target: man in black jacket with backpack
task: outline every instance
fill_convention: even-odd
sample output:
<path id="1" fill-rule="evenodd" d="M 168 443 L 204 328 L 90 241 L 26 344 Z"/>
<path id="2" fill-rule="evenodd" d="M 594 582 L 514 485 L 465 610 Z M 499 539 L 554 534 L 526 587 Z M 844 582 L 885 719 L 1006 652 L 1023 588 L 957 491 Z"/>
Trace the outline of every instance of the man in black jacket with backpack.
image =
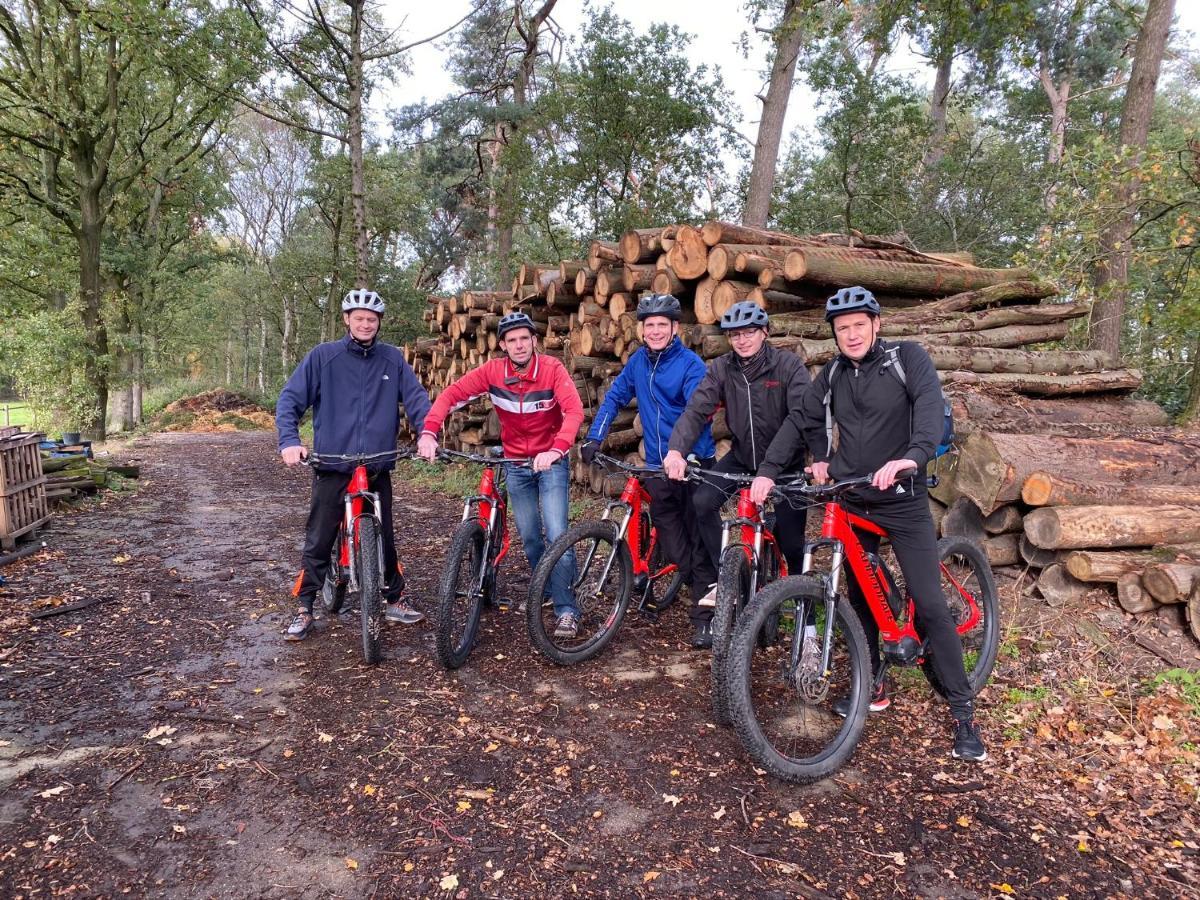
<path id="1" fill-rule="evenodd" d="M 973 717 L 973 693 L 964 667 L 962 645 L 941 590 L 936 531 L 927 501 L 926 465 L 935 455 L 946 430 L 946 410 L 937 373 L 927 351 L 914 342 L 891 343 L 880 338 L 880 306 L 868 289 L 852 287 L 841 290 L 827 300 L 826 311 L 840 354 L 823 369 L 804 398 L 798 424 L 813 455 L 812 474 L 818 483 L 875 474 L 871 485 L 845 504 L 849 510 L 886 529 L 928 643 L 931 661 L 944 686 L 955 725 L 953 756 L 981 762 L 987 754 Z M 858 613 L 872 649 L 872 672 L 880 671 L 878 628 L 856 583 L 852 577 L 848 581 L 851 602 Z M 875 713 L 889 706 L 885 683 L 879 677 L 869 708 Z M 860 532 L 859 536 L 867 552 L 878 551 L 879 537 Z M 838 427 L 837 450 L 832 449 L 832 424 Z"/>

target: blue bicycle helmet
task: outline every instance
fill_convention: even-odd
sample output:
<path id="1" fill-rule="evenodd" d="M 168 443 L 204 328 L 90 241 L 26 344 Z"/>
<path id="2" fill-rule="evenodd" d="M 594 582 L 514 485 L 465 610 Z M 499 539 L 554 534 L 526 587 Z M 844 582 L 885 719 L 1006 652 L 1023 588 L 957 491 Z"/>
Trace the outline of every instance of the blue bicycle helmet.
<path id="1" fill-rule="evenodd" d="M 530 317 L 524 312 L 512 312 L 502 317 L 499 322 L 497 328 L 497 333 L 498 337 L 503 338 L 508 331 L 519 328 L 527 328 L 532 334 L 536 335 L 536 331 L 534 323 Z"/>
<path id="2" fill-rule="evenodd" d="M 722 316 L 720 322 L 720 328 L 724 331 L 753 327 L 769 328 L 769 317 L 765 309 L 751 301 L 743 301 L 733 305 Z"/>
<path id="3" fill-rule="evenodd" d="M 860 286 L 852 286 L 840 290 L 835 294 L 827 299 L 825 309 L 825 317 L 827 322 L 831 322 L 839 315 L 856 312 L 864 312 L 877 318 L 881 311 L 880 306 L 870 291 Z"/>

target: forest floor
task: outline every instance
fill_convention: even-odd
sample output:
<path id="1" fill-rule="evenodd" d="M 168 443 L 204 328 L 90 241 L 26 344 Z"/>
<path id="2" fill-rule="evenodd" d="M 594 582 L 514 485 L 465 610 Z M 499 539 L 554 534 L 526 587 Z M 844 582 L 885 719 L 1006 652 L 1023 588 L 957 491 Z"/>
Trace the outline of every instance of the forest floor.
<path id="1" fill-rule="evenodd" d="M 481 644 L 463 669 L 447 674 L 435 661 L 429 622 L 385 631 L 386 659 L 375 669 L 361 664 L 357 622 L 327 618 L 305 644 L 283 643 L 308 500 L 309 472 L 281 466 L 269 433 L 177 434 L 142 437 L 123 454 L 143 467 L 139 490 L 57 516 L 45 534 L 49 549 L 0 570 L 9 583 L 0 590 L 0 895 L 208 897 L 557 897 L 561 896 L 852 897 L 1176 897 L 1200 894 L 1200 762 L 1200 685 L 1193 671 L 1153 678 L 1167 666 L 1138 648 L 1123 617 L 1097 604 L 1054 610 L 1002 580 L 1004 643 L 996 673 L 980 702 L 990 761 L 973 766 L 950 759 L 946 712 L 918 677 L 900 679 L 893 708 L 870 719 L 863 744 L 837 777 L 802 788 L 756 773 L 732 732 L 709 723 L 707 654 L 689 650 L 687 613 L 678 604 L 655 626 L 631 617 L 611 648 L 591 663 L 562 669 L 533 654 L 517 612 L 488 617 Z M 397 483 L 397 535 L 415 601 L 431 598 L 461 499 Z M 104 602 L 51 618 L 30 617 L 57 604 L 96 597 Z M 510 596 L 526 585 L 520 553 L 508 567 Z"/>

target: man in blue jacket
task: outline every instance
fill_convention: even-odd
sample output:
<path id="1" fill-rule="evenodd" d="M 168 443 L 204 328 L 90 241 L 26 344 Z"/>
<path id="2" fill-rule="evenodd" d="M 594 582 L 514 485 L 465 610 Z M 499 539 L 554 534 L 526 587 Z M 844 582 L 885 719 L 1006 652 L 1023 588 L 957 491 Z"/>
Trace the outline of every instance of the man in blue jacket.
<path id="1" fill-rule="evenodd" d="M 314 453 L 331 455 L 380 453 L 395 449 L 400 425 L 399 406 L 402 402 L 413 430 L 418 433 L 431 406 L 429 397 L 398 348 L 377 340 L 385 305 L 373 290 L 351 290 L 342 301 L 343 320 L 348 332 L 341 340 L 323 343 L 311 350 L 292 374 L 276 402 L 276 421 L 279 449 L 285 465 L 295 466 L 309 455 L 298 433 L 300 420 L 309 408 L 313 409 Z M 315 471 L 300 574 L 292 593 L 298 600 L 298 610 L 286 634 L 286 640 L 298 641 L 308 637 L 312 626 L 314 600 L 323 585 L 343 510 L 343 499 L 354 465 L 348 462 L 323 464 Z M 425 617 L 402 599 L 404 580 L 397 559 L 392 518 L 392 490 L 390 474 L 395 462 L 390 461 L 370 468 L 369 490 L 379 494 L 381 506 L 387 620 L 411 624 Z"/>
<path id="2" fill-rule="evenodd" d="M 610 387 L 580 450 L 585 461 L 591 463 L 619 411 L 636 395 L 643 430 L 646 465 L 659 467 L 668 449 L 672 429 L 707 370 L 702 358 L 681 344 L 678 335 L 681 312 L 680 301 L 669 294 L 650 294 L 640 299 L 636 316 L 642 325 L 644 346 L 635 352 Z M 696 605 L 708 586 L 697 581 L 697 572 L 704 569 L 705 547 L 697 534 L 692 502 L 692 483 L 649 477 L 644 484 L 651 497 L 651 514 L 666 557 L 678 566 L 686 584 L 692 585 L 693 605 L 689 615 L 698 633 L 705 630 L 712 617 L 712 608 Z M 690 449 L 704 467 L 710 465 L 716 452 L 710 426 L 706 424 Z"/>

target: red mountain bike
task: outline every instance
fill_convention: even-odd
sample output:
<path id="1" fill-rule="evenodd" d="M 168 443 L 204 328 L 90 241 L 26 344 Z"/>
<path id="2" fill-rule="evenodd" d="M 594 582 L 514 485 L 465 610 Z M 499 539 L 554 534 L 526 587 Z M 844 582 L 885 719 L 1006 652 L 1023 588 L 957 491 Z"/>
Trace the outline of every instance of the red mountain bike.
<path id="1" fill-rule="evenodd" d="M 674 600 L 682 586 L 682 576 L 676 565 L 664 559 L 651 518 L 651 499 L 640 481 L 641 477 L 664 477 L 661 468 L 631 466 L 603 454 L 596 454 L 595 463 L 628 474 L 620 497 L 608 503 L 600 520 L 582 520 L 569 528 L 547 548 L 532 577 L 527 608 L 527 623 L 531 641 L 549 659 L 565 666 L 595 657 L 612 639 L 621 625 L 634 591 L 639 595 L 639 611 L 664 609 Z M 554 568 L 566 556 L 571 553 L 572 587 L 580 614 L 580 626 L 575 639 L 554 638 L 554 611 L 539 601 L 546 594 Z M 662 596 L 655 598 L 655 584 L 666 581 Z"/>
<path id="2" fill-rule="evenodd" d="M 476 495 L 465 497 L 461 523 L 453 534 L 447 553 L 439 590 L 436 642 L 437 658 L 446 669 L 456 669 L 464 664 L 476 642 L 484 605 L 500 605 L 496 593 L 497 573 L 500 562 L 508 553 L 510 541 L 507 519 L 508 500 L 504 464 L 529 465 L 529 459 L 502 457 L 500 447 L 486 455 L 463 453 L 444 449 L 437 451 L 442 459 L 459 459 L 484 466 Z"/>
<path id="3" fill-rule="evenodd" d="M 739 737 L 755 763 L 783 780 L 801 783 L 827 777 L 847 761 L 856 747 L 866 720 L 870 696 L 890 665 L 920 666 L 935 691 L 944 696 L 944 689 L 931 663 L 912 599 L 901 591 L 884 561 L 864 549 L 854 529 L 886 537 L 884 529 L 846 510 L 840 502 L 848 491 L 871 484 L 871 475 L 827 485 L 794 485 L 775 488 L 778 498 L 796 497 L 825 505 L 820 539 L 805 546 L 804 574 L 779 580 L 758 594 L 739 621 L 734 632 L 726 674 L 731 717 Z M 982 549 L 967 539 L 950 537 L 938 541 L 942 591 L 962 639 L 968 678 L 975 693 L 986 684 L 996 659 L 999 642 L 999 611 L 994 577 Z M 874 684 L 864 630 L 849 603 L 838 593 L 843 561 L 862 591 L 879 629 L 883 662 Z M 758 630 L 776 616 L 792 639 L 755 654 Z M 820 659 L 803 658 L 804 623 L 815 622 L 820 645 Z M 828 569 L 817 573 L 812 566 L 814 551 L 830 550 Z M 848 700 L 848 711 L 844 718 L 833 707 Z"/>
<path id="4" fill-rule="evenodd" d="M 711 655 L 711 702 L 714 721 L 721 725 L 730 725 L 728 693 L 726 687 L 727 660 L 735 623 L 747 605 L 760 589 L 779 578 L 788 576 L 787 564 L 775 536 L 764 519 L 763 508 L 751 500 L 749 486 L 755 476 L 696 469 L 690 469 L 689 478 L 695 480 L 717 477 L 743 485 L 739 491 L 735 516 L 723 520 L 715 609 L 712 622 L 713 641 Z M 760 644 L 765 647 L 777 639 L 777 617 L 765 623 L 759 635 Z"/>
<path id="5" fill-rule="evenodd" d="M 330 563 L 322 590 L 322 602 L 327 613 L 336 614 L 341 610 L 348 592 L 358 592 L 362 629 L 362 648 L 365 662 L 373 665 L 381 660 L 380 641 L 382 622 L 383 590 L 386 579 L 383 563 L 382 510 L 378 494 L 369 490 L 368 463 L 386 463 L 411 455 L 411 450 L 400 448 L 373 454 L 308 454 L 304 464 L 315 467 L 322 464 L 353 462 L 355 466 L 344 497 L 344 514 L 332 549 Z"/>

